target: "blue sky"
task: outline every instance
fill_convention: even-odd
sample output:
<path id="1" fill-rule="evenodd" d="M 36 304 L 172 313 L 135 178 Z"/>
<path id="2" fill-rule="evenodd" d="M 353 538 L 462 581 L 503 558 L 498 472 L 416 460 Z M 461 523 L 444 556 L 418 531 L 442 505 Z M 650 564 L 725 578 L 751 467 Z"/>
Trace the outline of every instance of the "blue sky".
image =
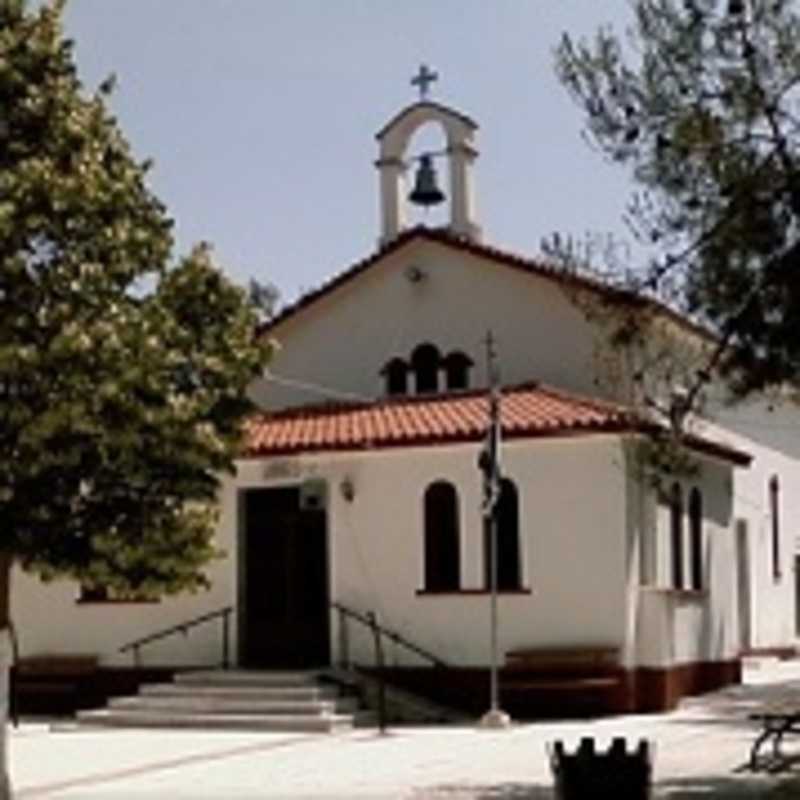
<path id="1" fill-rule="evenodd" d="M 66 17 L 68 35 L 75 39 L 78 64 L 85 83 L 91 88 L 113 71 L 119 79 L 112 105 L 138 156 L 154 158 L 153 185 L 175 219 L 180 251 L 201 239 L 213 243 L 218 262 L 240 283 L 253 276 L 276 284 L 286 302 L 374 250 L 379 232 L 375 132 L 417 96 L 408 81 L 423 61 L 440 74 L 431 97 L 468 114 L 479 123 L 476 180 L 478 214 L 486 242 L 533 256 L 543 236 L 551 233 L 624 232 L 622 215 L 631 190 L 625 173 L 609 164 L 581 137 L 582 117 L 554 76 L 552 54 L 562 32 L 590 35 L 600 24 L 611 23 L 619 30 L 631 20 L 627 0 L 403 0 L 160 0 L 70 0 Z"/>

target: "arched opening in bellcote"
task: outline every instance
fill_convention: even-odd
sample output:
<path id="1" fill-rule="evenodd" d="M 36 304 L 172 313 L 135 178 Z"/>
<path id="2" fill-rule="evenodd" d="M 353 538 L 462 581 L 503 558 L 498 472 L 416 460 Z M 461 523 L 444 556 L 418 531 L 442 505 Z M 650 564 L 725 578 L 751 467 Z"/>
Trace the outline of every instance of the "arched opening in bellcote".
<path id="1" fill-rule="evenodd" d="M 444 227 L 454 234 L 475 241 L 480 241 L 480 228 L 476 221 L 472 173 L 473 163 L 478 154 L 473 142 L 478 125 L 466 115 L 438 103 L 424 99 L 400 111 L 376 136 L 379 147 L 379 157 L 375 163 L 379 174 L 380 192 L 381 228 L 380 245 L 387 244 L 416 221 L 417 213 L 408 199 L 418 166 L 414 158 L 429 150 L 437 154 L 433 159 L 433 165 L 439 175 L 438 185 L 446 196 L 446 217 Z M 427 225 L 436 226 L 429 211 Z"/>
<path id="2" fill-rule="evenodd" d="M 404 159 L 406 167 L 405 178 L 405 196 L 407 201 L 406 224 L 410 227 L 421 224 L 431 228 L 448 228 L 452 198 L 449 187 L 451 183 L 450 164 L 447 155 L 448 144 L 445 130 L 440 121 L 432 120 L 423 124 L 413 132 L 409 138 Z M 414 190 L 420 173 L 421 160 L 423 156 L 430 156 L 430 164 L 434 172 L 437 187 L 444 194 L 444 199 L 441 203 L 424 206 L 417 204 L 411 199 L 411 194 Z"/>

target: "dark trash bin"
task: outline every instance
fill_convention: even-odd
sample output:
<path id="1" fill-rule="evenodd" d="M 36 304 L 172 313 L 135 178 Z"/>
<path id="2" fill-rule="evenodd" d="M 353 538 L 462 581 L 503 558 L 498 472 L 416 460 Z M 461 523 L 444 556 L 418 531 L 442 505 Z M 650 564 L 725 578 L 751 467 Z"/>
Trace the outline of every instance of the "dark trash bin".
<path id="1" fill-rule="evenodd" d="M 596 750 L 593 737 L 582 738 L 575 753 L 568 753 L 559 739 L 548 748 L 551 768 L 555 779 L 555 795 L 558 800 L 583 800 L 612 798 L 616 800 L 649 800 L 651 793 L 652 765 L 650 744 L 645 740 L 640 740 L 637 749 L 628 752 L 625 738 L 614 738 L 609 749 L 605 751 Z"/>

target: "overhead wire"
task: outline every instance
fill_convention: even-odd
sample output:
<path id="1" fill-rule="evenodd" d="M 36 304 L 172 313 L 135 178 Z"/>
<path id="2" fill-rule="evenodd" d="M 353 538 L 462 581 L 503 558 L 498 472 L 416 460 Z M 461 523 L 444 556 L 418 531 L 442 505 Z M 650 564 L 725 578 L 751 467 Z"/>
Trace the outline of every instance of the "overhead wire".
<path id="1" fill-rule="evenodd" d="M 344 400 L 369 403 L 374 402 L 376 398 L 330 387 L 325 385 L 313 382 L 300 380 L 278 375 L 268 369 L 264 372 L 263 378 L 270 382 L 304 391 L 333 399 Z"/>

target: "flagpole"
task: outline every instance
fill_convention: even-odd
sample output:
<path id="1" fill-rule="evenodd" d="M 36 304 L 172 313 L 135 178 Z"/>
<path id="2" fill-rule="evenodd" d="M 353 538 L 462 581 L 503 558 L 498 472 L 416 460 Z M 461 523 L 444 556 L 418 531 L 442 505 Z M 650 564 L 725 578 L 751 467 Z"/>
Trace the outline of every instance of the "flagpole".
<path id="1" fill-rule="evenodd" d="M 499 707 L 498 631 L 499 627 L 498 594 L 497 504 L 500 496 L 499 448 L 501 431 L 500 414 L 500 397 L 493 336 L 490 330 L 486 336 L 487 369 L 489 384 L 489 421 L 486 444 L 479 463 L 484 475 L 483 517 L 489 540 L 490 630 L 490 708 L 481 718 L 479 726 L 490 729 L 500 729 L 509 727 L 510 717 Z"/>
<path id="2" fill-rule="evenodd" d="M 490 713 L 496 714 L 499 708 L 498 651 L 498 600 L 497 517 L 496 512 L 498 488 L 496 485 L 493 489 L 494 495 L 492 505 L 485 510 L 485 521 L 490 541 L 490 634 L 491 650 L 490 673 Z M 493 475 L 491 480 L 497 481 L 497 429 L 498 405 L 495 388 L 493 384 L 490 391 L 490 434 L 493 445 L 491 452 L 493 457 Z M 491 340 L 487 344 L 491 347 Z"/>

